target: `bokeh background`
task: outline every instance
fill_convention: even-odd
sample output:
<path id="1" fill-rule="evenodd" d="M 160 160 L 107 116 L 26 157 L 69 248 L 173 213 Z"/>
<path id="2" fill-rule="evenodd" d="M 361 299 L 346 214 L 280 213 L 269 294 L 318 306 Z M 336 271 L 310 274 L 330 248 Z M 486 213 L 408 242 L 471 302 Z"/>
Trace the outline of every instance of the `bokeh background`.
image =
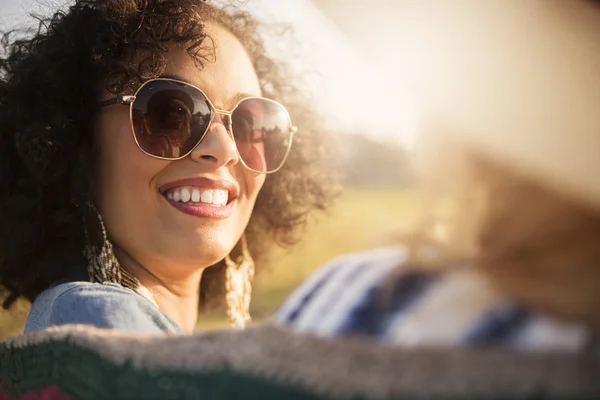
<path id="1" fill-rule="evenodd" d="M 334 161 L 339 167 L 344 191 L 330 213 L 317 215 L 312 219 L 303 240 L 292 249 L 277 249 L 267 265 L 260 265 L 261 271 L 255 280 L 251 312 L 256 322 L 268 319 L 291 291 L 312 272 L 331 258 L 346 253 L 359 251 L 383 244 L 389 244 L 397 230 L 409 228 L 418 218 L 419 198 L 409 160 L 418 133 L 418 118 L 411 99 L 411 72 L 420 67 L 413 62 L 394 58 L 393 46 L 411 46 L 411 43 L 398 43 L 399 30 L 403 25 L 398 5 L 402 1 L 387 0 L 229 0 L 221 3 L 232 3 L 251 12 L 266 23 L 263 33 L 271 55 L 292 65 L 298 76 L 299 90 L 303 90 L 323 116 L 328 128 L 334 130 L 339 151 Z M 65 0 L 0 0 L 0 30 L 35 27 L 37 22 L 27 14 L 46 15 L 72 2 Z M 0 311 L 0 339 L 21 333 L 29 305 L 23 301 L 9 311 Z M 210 329 L 227 325 L 221 309 L 200 317 L 200 329 Z M 291 34 L 282 35 L 284 25 L 292 27 Z"/>

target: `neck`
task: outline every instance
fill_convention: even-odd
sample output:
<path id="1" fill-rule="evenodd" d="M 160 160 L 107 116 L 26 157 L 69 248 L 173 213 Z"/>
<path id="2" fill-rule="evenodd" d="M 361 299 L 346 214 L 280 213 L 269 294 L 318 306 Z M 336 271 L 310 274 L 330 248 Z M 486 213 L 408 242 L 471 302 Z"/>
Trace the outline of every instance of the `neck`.
<path id="1" fill-rule="evenodd" d="M 194 280 L 196 284 L 182 286 L 177 283 L 166 283 L 163 281 L 158 282 L 154 279 L 149 279 L 145 281 L 139 278 L 142 285 L 146 286 L 153 295 L 154 299 L 161 310 L 176 322 L 177 322 L 184 332 L 189 334 L 193 333 L 198 318 L 199 296 L 201 271 L 198 278 Z"/>
<path id="2" fill-rule="evenodd" d="M 159 273 L 149 270 L 126 254 L 118 251 L 117 256 L 120 262 L 122 268 L 126 270 L 139 280 L 141 284 L 149 290 L 153 296 L 155 301 L 162 312 L 163 312 L 176 322 L 188 334 L 193 332 L 196 325 L 198 317 L 200 286 L 200 282 L 203 270 L 192 270 L 188 272 L 168 273 Z"/>

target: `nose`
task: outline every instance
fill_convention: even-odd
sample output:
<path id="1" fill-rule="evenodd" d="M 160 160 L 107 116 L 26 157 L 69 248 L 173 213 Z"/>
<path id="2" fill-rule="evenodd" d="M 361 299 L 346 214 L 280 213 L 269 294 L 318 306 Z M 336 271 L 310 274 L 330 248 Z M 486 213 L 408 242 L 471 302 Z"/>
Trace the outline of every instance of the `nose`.
<path id="1" fill-rule="evenodd" d="M 232 165 L 236 164 L 239 160 L 237 149 L 234 140 L 226 127 L 231 125 L 226 123 L 225 118 L 229 118 L 227 116 L 215 115 L 203 139 L 194 149 L 190 155 L 194 161 L 202 163 L 209 163 L 215 168 Z"/>

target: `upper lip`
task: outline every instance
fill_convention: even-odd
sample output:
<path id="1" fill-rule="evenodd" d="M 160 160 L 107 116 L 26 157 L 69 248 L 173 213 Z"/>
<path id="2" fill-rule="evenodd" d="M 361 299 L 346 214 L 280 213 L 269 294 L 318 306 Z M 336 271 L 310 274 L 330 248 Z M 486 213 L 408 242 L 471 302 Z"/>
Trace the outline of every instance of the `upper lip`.
<path id="1" fill-rule="evenodd" d="M 196 187 L 205 189 L 222 190 L 228 190 L 228 202 L 230 202 L 238 196 L 239 192 L 239 188 L 237 184 L 231 181 L 226 180 L 212 179 L 205 177 L 193 177 L 169 182 L 159 187 L 159 191 L 162 195 L 172 188 L 187 186 Z"/>

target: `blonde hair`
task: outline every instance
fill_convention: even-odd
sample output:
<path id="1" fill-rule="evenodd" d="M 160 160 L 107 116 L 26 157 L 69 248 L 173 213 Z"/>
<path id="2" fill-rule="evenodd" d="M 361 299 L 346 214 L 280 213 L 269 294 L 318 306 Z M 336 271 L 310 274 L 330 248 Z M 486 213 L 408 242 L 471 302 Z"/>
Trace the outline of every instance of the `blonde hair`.
<path id="1" fill-rule="evenodd" d="M 444 171 L 426 185 L 425 191 L 431 201 L 425 204 L 425 217 L 414 233 L 403 238 L 410 248 L 410 264 L 422 269 L 433 270 L 450 266 L 474 268 L 483 273 L 505 295 L 530 307 L 564 319 L 583 322 L 600 329 L 600 213 L 583 205 L 559 192 L 548 189 L 518 171 L 461 146 L 446 152 L 446 164 L 438 166 L 437 171 Z M 442 213 L 438 212 L 440 202 L 446 204 Z M 439 226 L 443 226 L 443 235 L 439 235 Z"/>

